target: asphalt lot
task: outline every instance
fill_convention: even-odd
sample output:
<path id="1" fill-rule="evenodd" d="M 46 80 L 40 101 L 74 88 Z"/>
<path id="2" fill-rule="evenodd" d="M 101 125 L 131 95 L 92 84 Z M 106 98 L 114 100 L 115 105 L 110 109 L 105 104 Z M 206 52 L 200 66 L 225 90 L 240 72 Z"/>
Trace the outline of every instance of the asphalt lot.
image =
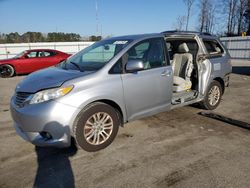
<path id="1" fill-rule="evenodd" d="M 72 148 L 61 149 L 36 147 L 24 141 L 15 133 L 9 111 L 9 100 L 14 91 L 15 85 L 24 77 L 20 76 L 8 79 L 0 79 L 0 187 L 93 187 L 171 187 L 250 187 L 250 130 L 245 129 L 199 115 L 203 110 L 192 106 L 188 106 L 129 123 L 124 128 L 120 128 L 118 135 L 113 144 L 104 150 L 94 153 L 90 153 Z M 231 77 L 231 85 L 226 91 L 221 104 L 215 111 L 225 116 L 250 123 L 250 67 L 250 63 L 234 67 Z"/>

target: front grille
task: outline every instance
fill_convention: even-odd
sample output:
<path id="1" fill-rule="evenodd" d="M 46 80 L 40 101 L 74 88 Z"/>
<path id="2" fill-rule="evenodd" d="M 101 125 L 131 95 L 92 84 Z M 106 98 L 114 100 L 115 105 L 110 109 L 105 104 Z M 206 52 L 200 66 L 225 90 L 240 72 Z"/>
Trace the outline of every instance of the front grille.
<path id="1" fill-rule="evenodd" d="M 22 107 L 23 106 L 25 101 L 31 94 L 32 93 L 21 92 L 17 92 L 15 96 L 15 103 L 18 107 Z"/>

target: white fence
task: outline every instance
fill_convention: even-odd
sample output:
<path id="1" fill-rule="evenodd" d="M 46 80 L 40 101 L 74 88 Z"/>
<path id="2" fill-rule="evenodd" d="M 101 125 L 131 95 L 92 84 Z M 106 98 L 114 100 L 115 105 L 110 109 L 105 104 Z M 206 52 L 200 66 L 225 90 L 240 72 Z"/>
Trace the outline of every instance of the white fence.
<path id="1" fill-rule="evenodd" d="M 32 49 L 40 49 L 38 48 L 47 49 L 54 49 L 65 52 L 71 54 L 75 53 L 88 46 L 94 43 L 92 42 L 48 42 L 44 43 L 26 43 L 4 44 L 0 44 L 0 59 L 3 59 L 10 58 L 25 50 Z M 250 36 L 246 37 L 225 37 L 221 38 L 222 42 L 229 51 L 230 54 L 233 59 L 235 59 L 250 60 Z"/>
<path id="2" fill-rule="evenodd" d="M 34 49 L 54 49 L 71 54 L 73 54 L 87 47 L 92 44 L 94 43 L 92 42 L 47 42 L 45 43 L 25 43 L 5 44 L 0 44 L 0 59 L 4 59 L 13 57 L 21 52 L 25 50 Z"/>
<path id="3" fill-rule="evenodd" d="M 221 38 L 222 43 L 223 43 L 228 50 L 233 60 L 234 59 L 239 59 L 246 60 L 250 60 L 250 36 L 246 37 L 225 37 Z"/>

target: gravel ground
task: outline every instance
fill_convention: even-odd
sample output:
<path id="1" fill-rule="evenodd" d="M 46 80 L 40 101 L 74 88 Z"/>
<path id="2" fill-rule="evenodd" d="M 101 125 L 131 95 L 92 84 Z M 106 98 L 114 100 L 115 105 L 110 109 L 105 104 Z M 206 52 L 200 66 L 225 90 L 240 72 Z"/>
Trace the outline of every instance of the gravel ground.
<path id="1" fill-rule="evenodd" d="M 81 187 L 165 187 L 244 187 L 250 187 L 250 131 L 245 129 L 199 115 L 202 110 L 191 106 L 184 107 L 126 124 L 124 128 L 120 128 L 118 135 L 112 145 L 101 151 L 94 153 L 90 153 L 74 148 L 61 149 L 36 147 L 17 136 L 12 125 L 9 109 L 9 100 L 14 91 L 15 86 L 24 76 L 20 76 L 9 79 L 0 79 L 0 165 L 0 187 Z M 226 91 L 221 104 L 215 111 L 225 116 L 250 123 L 250 70 L 246 67 L 235 67 L 231 79 L 231 85 Z"/>

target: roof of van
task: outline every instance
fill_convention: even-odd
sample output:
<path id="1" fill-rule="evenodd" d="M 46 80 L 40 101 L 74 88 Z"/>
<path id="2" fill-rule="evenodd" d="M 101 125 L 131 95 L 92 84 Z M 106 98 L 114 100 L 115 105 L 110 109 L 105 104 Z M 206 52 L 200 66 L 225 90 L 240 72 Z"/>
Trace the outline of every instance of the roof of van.
<path id="1" fill-rule="evenodd" d="M 183 31 L 173 30 L 169 30 L 171 31 L 166 31 L 162 32 L 162 34 L 167 35 L 196 35 L 200 37 L 207 37 L 212 38 L 216 37 L 216 36 L 209 33 L 204 32 L 190 31 Z"/>
<path id="2" fill-rule="evenodd" d="M 178 35 L 188 36 L 192 36 L 196 35 L 200 37 L 213 38 L 217 37 L 208 33 L 204 33 L 193 31 L 179 31 L 175 30 L 173 31 L 165 31 L 160 33 L 142 34 L 133 35 L 119 36 L 106 39 L 107 40 L 111 39 L 114 40 L 136 40 L 144 38 L 159 37 L 163 37 L 167 35 L 172 36 L 170 35 L 175 35 L 180 36 Z"/>
<path id="3" fill-rule="evenodd" d="M 162 33 L 152 33 L 150 34 L 141 34 L 133 35 L 119 36 L 110 38 L 110 39 L 115 40 L 135 40 L 143 38 L 154 37 L 161 37 L 165 35 Z"/>

